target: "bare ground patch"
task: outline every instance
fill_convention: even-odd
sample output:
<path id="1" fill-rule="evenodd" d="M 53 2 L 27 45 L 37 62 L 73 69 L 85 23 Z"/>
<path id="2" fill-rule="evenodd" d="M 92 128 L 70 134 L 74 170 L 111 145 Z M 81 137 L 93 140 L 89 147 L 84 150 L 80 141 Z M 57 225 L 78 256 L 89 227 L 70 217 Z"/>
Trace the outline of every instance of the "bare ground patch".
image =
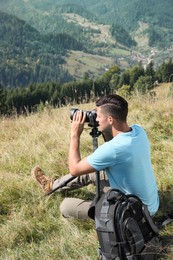
<path id="1" fill-rule="evenodd" d="M 68 70 L 71 75 L 78 79 L 82 79 L 84 75 L 85 72 L 88 72 L 93 78 L 97 78 L 99 76 L 103 75 L 104 71 L 113 65 L 114 63 L 113 59 L 109 57 L 105 57 L 97 55 L 88 54 L 80 51 L 71 51 L 68 56 L 66 60 L 66 65 L 65 63 L 64 68 Z"/>

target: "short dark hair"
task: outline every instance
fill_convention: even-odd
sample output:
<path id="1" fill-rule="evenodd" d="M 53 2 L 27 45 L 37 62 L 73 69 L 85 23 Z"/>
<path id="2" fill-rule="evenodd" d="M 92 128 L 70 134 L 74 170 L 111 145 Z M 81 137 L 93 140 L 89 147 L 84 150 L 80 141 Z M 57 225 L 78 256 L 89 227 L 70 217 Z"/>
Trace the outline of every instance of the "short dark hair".
<path id="1" fill-rule="evenodd" d="M 128 102 L 122 97 L 116 94 L 109 94 L 111 95 L 104 96 L 97 100 L 96 102 L 96 106 L 99 107 L 103 107 L 104 111 L 105 112 L 107 113 L 118 120 L 122 121 L 126 121 L 127 116 L 128 112 Z"/>

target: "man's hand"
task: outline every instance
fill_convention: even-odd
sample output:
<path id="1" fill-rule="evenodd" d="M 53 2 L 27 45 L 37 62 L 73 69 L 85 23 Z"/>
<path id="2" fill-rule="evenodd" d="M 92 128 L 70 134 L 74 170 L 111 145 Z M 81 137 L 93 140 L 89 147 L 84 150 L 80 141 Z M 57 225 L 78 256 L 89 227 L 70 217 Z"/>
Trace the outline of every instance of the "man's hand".
<path id="1" fill-rule="evenodd" d="M 79 138 L 82 132 L 83 132 L 85 120 L 86 120 L 86 112 L 84 112 L 81 110 L 78 111 L 74 114 L 71 128 L 71 138 L 76 137 L 78 137 Z"/>

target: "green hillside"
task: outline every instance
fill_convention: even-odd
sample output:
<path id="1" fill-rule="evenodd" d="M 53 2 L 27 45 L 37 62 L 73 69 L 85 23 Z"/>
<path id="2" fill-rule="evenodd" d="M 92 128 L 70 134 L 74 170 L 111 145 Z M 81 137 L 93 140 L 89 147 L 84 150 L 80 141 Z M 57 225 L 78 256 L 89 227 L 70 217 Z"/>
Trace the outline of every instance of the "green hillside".
<path id="1" fill-rule="evenodd" d="M 153 0 L 148 1 L 133 0 L 129 2 L 125 0 L 92 1 L 66 0 L 37 0 L 39 1 L 2 0 L 0 7 L 1 12 L 0 17 L 0 49 L 1 53 L 0 60 L 0 83 L 4 86 L 10 86 L 15 87 L 19 85 L 25 86 L 31 83 L 51 81 L 66 82 L 72 79 L 79 79 L 83 78 L 83 74 L 87 72 L 91 78 L 96 78 L 102 74 L 106 68 L 116 64 L 123 69 L 140 62 L 145 66 L 152 60 L 156 68 L 165 61 L 173 57 L 172 47 L 173 37 L 173 19 L 171 11 L 173 6 L 172 0 L 160 1 Z M 85 62 L 83 62 L 82 56 L 92 57 Z"/>
<path id="2" fill-rule="evenodd" d="M 85 72 L 91 71 L 91 74 L 100 75 L 104 72 L 104 68 L 113 64 L 113 59 L 110 57 L 104 57 L 105 51 L 100 51 L 104 46 L 96 47 L 102 37 L 103 39 L 109 28 L 105 27 L 101 27 L 102 32 L 98 36 L 96 32 L 95 42 L 91 40 L 87 41 L 84 32 L 80 37 L 80 32 L 82 32 L 83 21 L 81 22 L 81 16 L 76 22 L 82 25 L 76 26 L 76 36 L 71 24 L 71 34 L 61 32 L 57 33 L 51 33 L 43 34 L 23 20 L 20 19 L 15 16 L 1 12 L 0 13 L 0 50 L 1 54 L 0 59 L 0 85 L 14 87 L 21 85 L 26 86 L 32 83 L 52 81 L 65 82 L 72 80 L 72 75 L 78 78 L 82 78 Z M 71 72 L 69 65 L 71 57 L 70 51 L 76 51 L 76 57 L 73 61 L 73 67 L 76 60 L 76 67 L 83 69 L 76 73 L 69 74 L 68 70 Z M 93 54 L 87 65 L 85 61 L 82 61 L 81 57 L 86 56 L 87 52 Z M 97 23 L 93 28 L 91 28 L 89 33 L 91 35 Z M 92 70 L 92 60 L 94 60 L 95 64 Z M 117 56 L 121 55 L 120 53 L 118 49 Z M 90 27 L 89 21 L 86 28 Z M 110 34 L 110 40 L 114 42 Z M 66 17 L 67 20 L 72 18 Z M 107 48 L 107 52 L 111 51 Z M 80 56 L 77 53 L 81 52 Z"/>
<path id="3" fill-rule="evenodd" d="M 118 24 L 130 33 L 134 32 L 139 26 L 139 22 L 144 22 L 149 24 L 149 30 L 145 32 L 147 33 L 150 40 L 150 46 L 158 46 L 162 47 L 169 46 L 173 39 L 173 31 L 172 26 L 173 22 L 172 11 L 173 4 L 171 0 L 162 1 L 160 0 L 148 0 L 144 1 L 138 0 L 133 0 L 128 2 L 125 0 L 110 0 L 106 1 L 100 0 L 89 0 L 85 1 L 73 0 L 62 0 L 58 1 L 50 0 L 26 1 L 12 0 L 10 1 L 3 1 L 1 8 L 3 10 L 17 15 L 33 25 L 41 31 L 53 32 L 61 30 L 58 26 L 60 22 L 62 26 L 63 13 L 75 13 L 93 21 L 97 21 L 104 24 Z"/>
<path id="4" fill-rule="evenodd" d="M 5 86 L 16 86 L 21 85 L 25 86 L 33 82 L 43 82 L 57 80 L 60 82 L 65 82 L 73 78 L 67 73 L 69 72 L 63 70 L 62 65 L 64 62 L 64 57 L 69 49 L 72 50 L 82 50 L 82 44 L 78 43 L 76 39 L 67 34 L 50 34 L 44 35 L 29 25 L 24 21 L 14 16 L 0 12 L 0 49 L 1 53 L 0 60 L 0 83 Z"/>

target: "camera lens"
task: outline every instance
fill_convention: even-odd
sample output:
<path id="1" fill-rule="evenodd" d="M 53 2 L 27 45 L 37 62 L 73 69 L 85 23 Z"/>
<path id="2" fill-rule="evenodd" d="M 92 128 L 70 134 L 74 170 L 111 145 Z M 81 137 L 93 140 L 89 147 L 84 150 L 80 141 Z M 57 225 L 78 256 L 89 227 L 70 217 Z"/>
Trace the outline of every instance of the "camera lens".
<path id="1" fill-rule="evenodd" d="M 76 108 L 71 108 L 70 113 L 70 119 L 73 120 L 73 117 L 76 112 L 80 110 Z"/>
<path id="2" fill-rule="evenodd" d="M 86 112 L 86 117 L 85 122 L 89 123 L 89 126 L 93 127 L 96 126 L 97 128 L 98 124 L 98 122 L 97 124 L 96 119 L 97 115 L 95 110 L 88 111 L 86 110 L 82 110 L 82 113 Z M 72 108 L 70 112 L 70 119 L 73 120 L 74 114 L 78 111 L 80 110 L 76 108 Z"/>

